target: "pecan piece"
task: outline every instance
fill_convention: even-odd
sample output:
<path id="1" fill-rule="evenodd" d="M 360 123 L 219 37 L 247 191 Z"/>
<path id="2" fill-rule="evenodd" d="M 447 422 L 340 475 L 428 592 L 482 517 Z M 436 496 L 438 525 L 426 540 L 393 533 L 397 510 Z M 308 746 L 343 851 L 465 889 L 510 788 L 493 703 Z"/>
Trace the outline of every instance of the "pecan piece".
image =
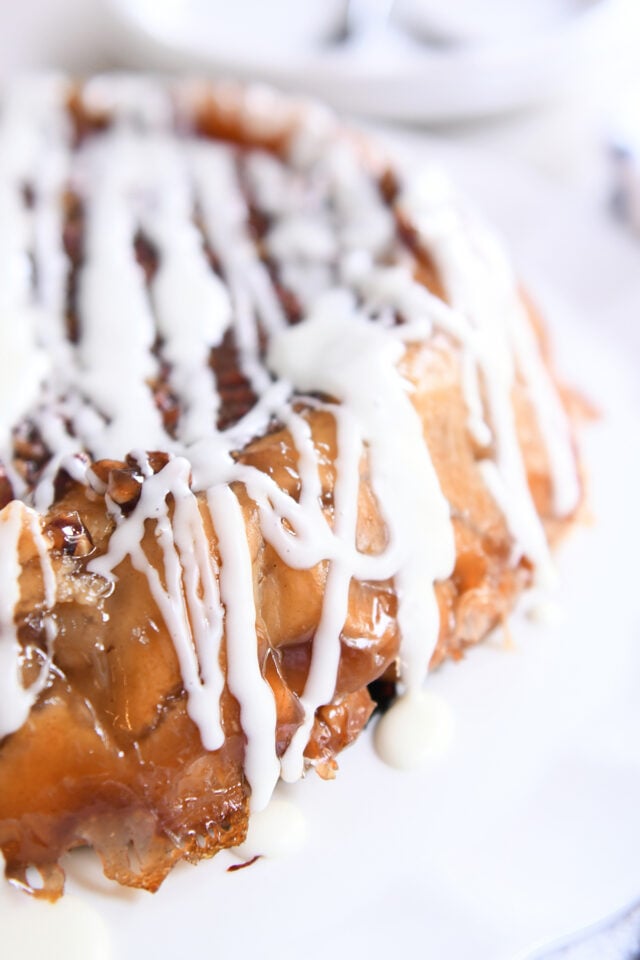
<path id="1" fill-rule="evenodd" d="M 45 528 L 45 532 L 53 542 L 53 549 L 67 556 L 78 557 L 84 557 L 90 554 L 95 548 L 90 534 L 76 510 L 71 512 L 60 514 L 50 521 Z"/>

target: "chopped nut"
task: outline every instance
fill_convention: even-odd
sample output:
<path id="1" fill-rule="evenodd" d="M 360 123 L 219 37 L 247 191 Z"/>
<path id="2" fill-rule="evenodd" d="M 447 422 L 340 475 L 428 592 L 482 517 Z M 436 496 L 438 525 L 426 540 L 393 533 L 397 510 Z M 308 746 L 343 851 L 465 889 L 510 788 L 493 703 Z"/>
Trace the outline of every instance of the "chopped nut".
<path id="1" fill-rule="evenodd" d="M 106 493 L 109 477 L 112 470 L 122 469 L 126 469 L 126 464 L 121 461 L 103 459 L 94 462 L 87 472 L 87 478 L 90 485 L 95 491 L 103 495 Z"/>
<path id="2" fill-rule="evenodd" d="M 131 468 L 112 470 L 109 475 L 106 493 L 112 501 L 120 506 L 124 513 L 131 511 L 139 500 L 143 481 L 142 476 Z"/>

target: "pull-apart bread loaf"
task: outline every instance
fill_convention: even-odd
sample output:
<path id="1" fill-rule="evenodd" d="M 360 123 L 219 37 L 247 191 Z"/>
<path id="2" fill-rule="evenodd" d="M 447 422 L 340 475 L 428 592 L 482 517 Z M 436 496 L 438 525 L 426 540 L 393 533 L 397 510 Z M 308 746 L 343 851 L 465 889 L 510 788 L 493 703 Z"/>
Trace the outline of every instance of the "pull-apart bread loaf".
<path id="1" fill-rule="evenodd" d="M 478 642 L 511 611 L 519 592 L 548 574 L 550 546 L 573 523 L 582 495 L 566 404 L 550 370 L 542 329 L 495 237 L 435 173 L 407 177 L 361 137 L 345 132 L 328 112 L 263 90 L 103 77 L 77 86 L 57 77 L 23 84 L 5 94 L 0 121 L 0 699 L 0 847 L 9 877 L 30 889 L 26 870 L 37 866 L 50 898 L 62 892 L 61 854 L 78 845 L 93 845 L 109 878 L 154 891 L 179 859 L 198 860 L 244 840 L 250 810 L 264 808 L 279 778 L 294 781 L 308 768 L 332 777 L 336 755 L 362 731 L 375 706 L 369 687 L 381 678 L 409 697 L 422 686 L 428 668 Z"/>

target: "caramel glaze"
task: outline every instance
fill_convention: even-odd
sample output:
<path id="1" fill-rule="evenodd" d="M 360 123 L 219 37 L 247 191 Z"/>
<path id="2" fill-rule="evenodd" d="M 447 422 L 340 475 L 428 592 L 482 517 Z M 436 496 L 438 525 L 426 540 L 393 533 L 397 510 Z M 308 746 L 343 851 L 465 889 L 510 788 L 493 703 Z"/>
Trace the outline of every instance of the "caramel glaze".
<path id="1" fill-rule="evenodd" d="M 118 568 L 115 586 L 87 571 L 87 561 L 106 551 L 113 525 L 102 495 L 68 479 L 63 495 L 43 520 L 57 577 L 57 600 L 54 613 L 59 633 L 48 687 L 43 691 L 27 722 L 0 744 L 0 847 L 7 863 L 7 875 L 32 891 L 55 899 L 63 890 L 63 870 L 58 866 L 59 857 L 73 847 L 89 844 L 100 854 L 106 875 L 124 884 L 155 890 L 180 858 L 192 862 L 242 842 L 248 825 L 248 787 L 243 775 L 243 738 L 237 703 L 226 689 L 221 700 L 225 743 L 214 753 L 203 748 L 197 728 L 188 715 L 176 652 L 148 589 L 147 580 L 126 561 Z M 443 335 L 426 345 L 409 345 L 401 371 L 414 386 L 413 398 L 444 494 L 451 503 L 458 558 L 451 578 L 436 587 L 442 624 L 432 664 L 459 657 L 510 612 L 517 595 L 532 577 L 526 559 L 513 566 L 512 543 L 501 512 L 482 482 L 477 460 L 484 452 L 472 446 L 461 388 L 457 352 Z M 241 484 L 233 487 L 243 509 L 252 555 L 261 669 L 277 697 L 277 753 L 282 754 L 303 715 L 298 700 L 309 667 L 310 649 L 321 611 L 326 564 L 308 570 L 289 569 L 261 535 L 257 508 Z M 349 614 L 342 634 L 342 656 L 332 703 L 318 709 L 306 757 L 322 777 L 333 777 L 336 756 L 366 725 L 375 706 L 366 687 L 380 677 L 392 678 L 399 644 L 393 583 L 351 582 Z M 43 658 L 43 581 L 31 534 L 25 529 L 20 543 L 22 596 L 16 613 L 23 656 L 23 683 L 32 681 Z M 513 397 L 533 497 L 552 542 L 572 523 L 552 519 L 550 481 L 545 453 L 528 395 L 517 383 Z M 268 472 L 295 499 L 300 488 L 295 449 L 288 431 L 280 429 L 254 441 L 235 456 L 262 471 Z M 305 409 L 320 460 L 324 514 L 332 521 L 336 424 L 327 409 Z M 366 460 L 362 461 L 359 493 L 358 548 L 374 554 L 385 545 L 385 529 L 370 487 Z M 98 461 L 93 472 L 106 483 L 111 498 L 126 512 L 137 498 L 142 481 L 134 462 Z M 150 563 L 158 563 L 153 522 L 148 520 L 144 546 Z M 26 878 L 26 866 L 36 865 L 45 881 L 43 891 L 33 891 Z M 212 554 L 218 562 L 216 536 L 203 507 Z M 153 470 L 162 470 L 167 457 L 152 455 Z"/>

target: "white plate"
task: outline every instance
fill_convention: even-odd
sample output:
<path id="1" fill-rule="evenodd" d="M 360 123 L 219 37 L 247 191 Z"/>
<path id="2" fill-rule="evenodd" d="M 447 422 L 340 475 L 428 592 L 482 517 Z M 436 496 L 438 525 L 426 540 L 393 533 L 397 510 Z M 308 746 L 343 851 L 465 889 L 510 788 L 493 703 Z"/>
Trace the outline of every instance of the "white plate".
<path id="1" fill-rule="evenodd" d="M 399 2 L 397 17 L 414 31 L 376 26 L 355 34 L 352 43 L 332 44 L 322 39 L 338 21 L 343 0 L 306 0 L 305 4 L 282 0 L 268 4 L 253 0 L 239 0 L 234 5 L 221 0 L 102 0 L 121 29 L 121 39 L 113 46 L 122 62 L 130 67 L 178 68 L 246 78 L 259 78 L 289 89 L 318 95 L 346 112 L 380 118 L 413 121 L 453 120 L 507 111 L 596 83 L 599 91 L 613 66 L 619 66 L 620 47 L 638 19 L 633 0 L 563 0 L 553 28 L 526 31 L 490 42 L 449 45 L 425 42 L 426 14 L 438 8 L 432 3 L 423 8 L 419 0 Z M 451 11 L 440 12 L 437 28 L 462 32 L 464 22 L 450 3 Z"/>
<path id="2" fill-rule="evenodd" d="M 541 274 L 571 308 L 550 296 L 551 322 L 565 370 L 603 410 L 603 419 L 584 435 L 591 476 L 594 526 L 577 531 L 561 553 L 558 596 L 564 613 L 561 622 L 541 625 L 519 618 L 513 623 L 514 649 L 507 650 L 499 637 L 433 674 L 428 683 L 451 704 L 457 726 L 453 748 L 441 762 L 414 774 L 385 768 L 373 752 L 369 730 L 341 759 L 338 780 L 326 784 L 314 776 L 287 791 L 306 814 L 309 841 L 295 859 L 261 862 L 235 873 L 225 872 L 232 859 L 227 853 L 197 867 L 179 866 L 155 896 L 122 890 L 102 882 L 92 854 L 83 851 L 68 858 L 69 890 L 105 920 L 114 960 L 211 956 L 286 960 L 417 955 L 445 960 L 513 960 L 540 943 L 584 926 L 639 896 L 640 830 L 640 591 L 637 585 L 639 443 L 638 414 L 640 251 L 597 211 L 506 164 L 434 143 L 430 148 L 505 231 L 524 271 Z M 108 954 L 84 933 L 60 955 L 67 960 L 100 960 Z M 28 929 L 33 904 L 11 897 L 11 910 L 19 909 Z M 48 956 L 58 941 L 51 935 Z"/>

